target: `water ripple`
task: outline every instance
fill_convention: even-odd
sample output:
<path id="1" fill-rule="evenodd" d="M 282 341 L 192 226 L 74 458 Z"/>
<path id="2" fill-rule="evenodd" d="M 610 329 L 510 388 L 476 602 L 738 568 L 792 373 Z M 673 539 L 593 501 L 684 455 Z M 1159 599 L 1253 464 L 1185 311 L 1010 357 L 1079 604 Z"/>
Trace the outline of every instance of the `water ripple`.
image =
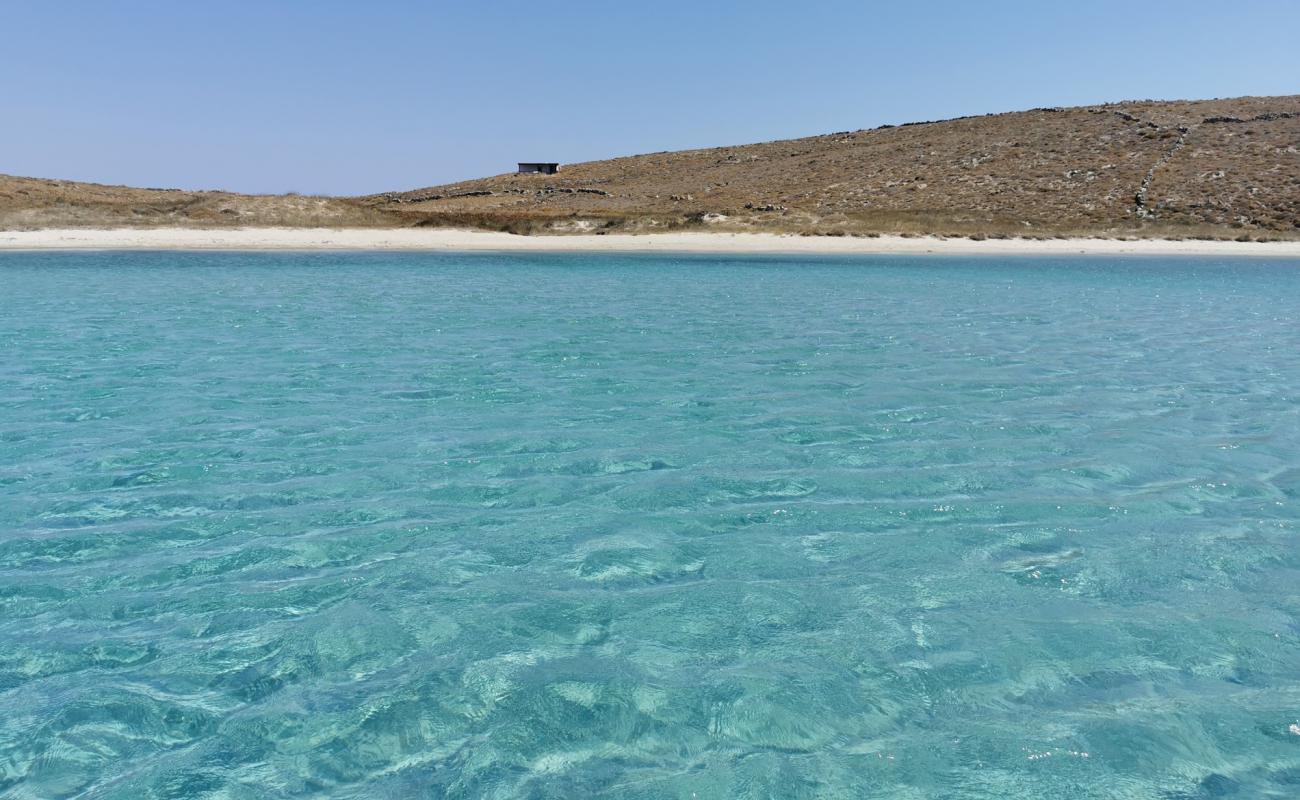
<path id="1" fill-rule="evenodd" d="M 657 797 L 1290 798 L 1300 784 L 1300 326 L 1300 264 L 1195 260 L 824 259 L 496 255 L 20 253 L 0 257 L 0 797 L 114 798 Z"/>

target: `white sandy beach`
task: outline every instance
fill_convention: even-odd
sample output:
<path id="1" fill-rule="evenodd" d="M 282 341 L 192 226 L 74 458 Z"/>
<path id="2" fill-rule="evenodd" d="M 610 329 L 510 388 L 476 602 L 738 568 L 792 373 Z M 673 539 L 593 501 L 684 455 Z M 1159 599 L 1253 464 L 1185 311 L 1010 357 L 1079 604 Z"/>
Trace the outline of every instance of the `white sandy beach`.
<path id="1" fill-rule="evenodd" d="M 301 229 L 277 228 L 207 229 L 56 229 L 25 231 L 0 231 L 0 250 L 99 249 L 128 250 L 366 250 L 487 251 L 559 251 L 853 254 L 953 254 L 1050 255 L 1083 254 L 1190 255 L 1300 257 L 1300 241 L 1268 242 L 1078 239 L 993 239 L 978 241 L 962 238 L 884 236 L 869 238 L 706 232 L 691 233 L 525 236 L 496 232 L 444 229 Z"/>

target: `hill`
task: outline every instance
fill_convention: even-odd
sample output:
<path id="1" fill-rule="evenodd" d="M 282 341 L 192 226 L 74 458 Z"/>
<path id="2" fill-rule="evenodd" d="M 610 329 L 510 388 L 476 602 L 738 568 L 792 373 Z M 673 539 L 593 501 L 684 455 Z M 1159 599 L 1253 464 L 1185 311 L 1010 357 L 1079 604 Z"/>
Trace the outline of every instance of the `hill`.
<path id="1" fill-rule="evenodd" d="M 0 175 L 0 231 L 49 228 L 186 227 L 369 227 L 402 224 L 391 215 L 346 198 L 311 197 L 296 195 L 245 195 L 221 191 L 192 191 L 140 188 Z"/>
<path id="2" fill-rule="evenodd" d="M 175 192 L 0 177 L 0 228 L 83 226 L 305 226 L 348 227 L 471 226 L 524 233 L 641 232 L 702 228 L 830 234 L 917 233 L 986 236 L 1030 235 L 1183 236 L 1218 238 L 1300 238 L 1300 96 L 1183 102 L 1143 101 L 1074 108 L 1051 108 L 877 128 L 759 144 L 651 154 L 567 165 L 556 175 L 504 175 L 441 186 L 355 198 L 239 195 L 221 192 Z"/>

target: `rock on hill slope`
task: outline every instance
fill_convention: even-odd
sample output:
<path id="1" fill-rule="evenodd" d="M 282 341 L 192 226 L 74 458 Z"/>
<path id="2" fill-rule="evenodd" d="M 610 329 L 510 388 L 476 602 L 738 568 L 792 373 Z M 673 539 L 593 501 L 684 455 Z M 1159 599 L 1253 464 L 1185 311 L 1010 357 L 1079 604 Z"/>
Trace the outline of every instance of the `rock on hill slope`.
<path id="1" fill-rule="evenodd" d="M 461 225 L 537 233 L 614 230 L 650 231 L 693 227 L 834 234 L 902 232 L 966 235 L 1155 235 L 1264 238 L 1300 238 L 1300 96 L 1182 102 L 1143 101 L 1064 109 L 1047 109 L 902 125 L 751 145 L 643 155 L 564 166 L 558 175 L 505 175 L 430 188 L 355 198 L 250 197 L 220 193 L 182 193 L 62 184 L 63 198 L 31 185 L 23 198 L 13 188 L 24 179 L 0 179 L 0 227 L 67 225 Z"/>

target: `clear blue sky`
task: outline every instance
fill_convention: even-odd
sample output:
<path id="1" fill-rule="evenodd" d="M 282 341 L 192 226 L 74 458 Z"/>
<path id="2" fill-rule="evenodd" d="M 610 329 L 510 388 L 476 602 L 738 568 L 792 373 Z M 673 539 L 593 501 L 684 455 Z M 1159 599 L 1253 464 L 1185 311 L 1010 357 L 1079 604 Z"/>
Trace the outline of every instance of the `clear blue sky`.
<path id="1" fill-rule="evenodd" d="M 409 0 L 223 0 L 0 0 L 0 109 L 0 172 L 137 185 L 347 194 L 421 186 L 506 171 L 518 160 L 578 161 L 645 152 L 758 141 L 958 115 L 1137 98 L 1185 98 L 1300 93 L 1300 3 L 1295 0 L 1004 1 L 683 1 Z"/>

